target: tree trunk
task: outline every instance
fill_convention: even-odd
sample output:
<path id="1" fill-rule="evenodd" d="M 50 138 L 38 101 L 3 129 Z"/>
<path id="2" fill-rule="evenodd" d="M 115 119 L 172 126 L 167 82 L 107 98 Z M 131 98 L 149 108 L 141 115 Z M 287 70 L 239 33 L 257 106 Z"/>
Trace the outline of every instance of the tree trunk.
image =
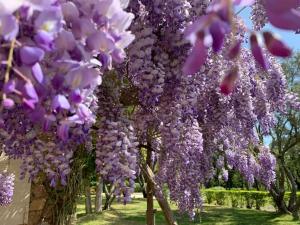
<path id="1" fill-rule="evenodd" d="M 113 194 L 115 190 L 115 186 L 113 185 L 110 186 L 110 188 L 108 188 L 108 185 L 104 183 L 104 188 L 105 196 L 106 196 L 105 198 L 105 202 L 103 208 L 103 210 L 109 210 L 114 199 L 115 199 L 115 195 Z"/>
<path id="2" fill-rule="evenodd" d="M 90 185 L 87 185 L 85 188 L 85 195 L 86 197 L 85 202 L 85 206 L 86 214 L 91 214 L 92 212 L 92 203 L 91 198 Z"/>
<path id="3" fill-rule="evenodd" d="M 147 189 L 146 187 L 147 193 L 147 208 L 146 217 L 147 225 L 155 225 L 155 218 L 154 203 L 153 199 L 154 193 L 154 184 L 149 180 L 151 179 L 147 178 Z M 152 165 L 152 156 L 151 158 L 152 153 L 150 148 L 148 148 L 147 151 L 147 157 L 146 162 L 147 164 L 151 169 Z"/>
<path id="4" fill-rule="evenodd" d="M 99 177 L 98 182 L 97 188 L 96 191 L 95 206 L 95 212 L 98 213 L 102 212 L 102 201 L 103 185 L 103 181 L 101 177 Z"/>
<path id="5" fill-rule="evenodd" d="M 150 167 L 147 165 L 142 165 L 141 168 L 146 175 L 150 182 L 153 183 L 154 189 L 154 194 L 161 208 L 165 218 L 168 225 L 177 225 L 177 223 L 174 218 L 173 213 L 170 207 L 168 202 L 164 196 L 160 187 L 155 181 L 154 176 L 154 174 Z"/>
<path id="6" fill-rule="evenodd" d="M 289 181 L 291 186 L 291 193 L 289 201 L 288 209 L 292 214 L 294 220 L 299 220 L 299 203 L 298 205 L 299 200 L 297 200 L 297 188 L 298 190 L 297 183 L 294 181 L 296 180 L 294 177 L 294 176 L 290 170 L 283 164 L 283 167 Z M 284 163 L 283 161 L 282 163 Z"/>
<path id="7" fill-rule="evenodd" d="M 145 182 L 145 179 L 142 173 L 141 173 L 139 177 L 138 178 L 139 184 L 142 190 L 143 196 L 143 198 L 147 198 L 147 194 Z"/>

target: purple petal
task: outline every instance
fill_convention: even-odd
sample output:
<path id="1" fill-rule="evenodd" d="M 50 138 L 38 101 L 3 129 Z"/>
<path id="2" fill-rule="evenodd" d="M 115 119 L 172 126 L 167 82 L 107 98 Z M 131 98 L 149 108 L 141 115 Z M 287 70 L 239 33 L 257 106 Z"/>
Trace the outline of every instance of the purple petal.
<path id="1" fill-rule="evenodd" d="M 36 63 L 32 68 L 32 74 L 34 78 L 35 78 L 38 83 L 42 83 L 44 78 L 44 75 L 41 67 L 39 63 Z"/>
<path id="2" fill-rule="evenodd" d="M 52 123 L 56 121 L 56 117 L 53 115 L 46 115 L 44 116 L 43 129 L 44 131 L 48 131 L 50 128 Z"/>
<path id="3" fill-rule="evenodd" d="M 9 41 L 15 38 L 18 34 L 19 30 L 19 26 L 17 21 L 15 17 L 11 15 L 3 15 L 5 16 L 0 16 L 0 22 L 1 26 L 0 27 L 0 36 L 3 36 L 6 41 Z"/>
<path id="4" fill-rule="evenodd" d="M 88 37 L 86 43 L 87 43 L 87 47 L 92 51 L 93 50 L 99 50 L 103 52 L 108 53 L 112 52 L 115 48 L 115 43 L 113 38 L 108 34 L 104 32 L 100 31 L 97 32 L 93 34 Z"/>
<path id="5" fill-rule="evenodd" d="M 239 76 L 237 67 L 234 67 L 234 68 L 230 70 L 226 76 L 224 78 L 220 86 L 221 93 L 225 94 L 223 95 L 228 95 L 232 93 L 233 89 L 234 89 L 235 83 Z"/>
<path id="6" fill-rule="evenodd" d="M 24 2 L 22 1 L 11 1 L 1 0 L 0 3 L 0 15 L 6 15 L 11 14 L 13 13 L 21 7 Z"/>
<path id="7" fill-rule="evenodd" d="M 13 108 L 15 104 L 14 100 L 13 100 L 10 98 L 5 98 L 2 102 L 3 107 L 6 109 L 12 109 Z"/>
<path id="8" fill-rule="evenodd" d="M 64 109 L 69 110 L 71 106 L 70 105 L 70 104 L 67 98 L 63 95 L 56 95 L 52 101 L 52 109 L 55 110 L 60 109 Z"/>
<path id="9" fill-rule="evenodd" d="M 69 137 L 69 124 L 65 123 L 61 124 L 58 128 L 58 136 L 64 141 L 66 141 Z"/>
<path id="10" fill-rule="evenodd" d="M 123 62 L 126 57 L 126 54 L 124 50 L 122 49 L 118 49 L 120 48 L 116 49 L 112 52 L 112 58 L 115 62 L 119 63 L 119 64 Z"/>
<path id="11" fill-rule="evenodd" d="M 250 41 L 252 54 L 259 65 L 265 70 L 267 70 L 267 64 L 264 56 L 263 55 L 262 50 L 258 42 L 257 37 L 255 34 L 251 34 Z"/>
<path id="12" fill-rule="evenodd" d="M 228 56 L 229 59 L 233 59 L 237 57 L 240 52 L 241 45 L 241 41 L 237 41 L 230 49 L 227 56 Z"/>
<path id="13" fill-rule="evenodd" d="M 61 8 L 59 7 L 49 7 L 49 9 L 45 10 L 42 11 L 39 15 L 35 21 L 35 27 L 37 31 L 42 31 L 47 32 L 51 34 L 55 34 L 59 32 L 62 28 L 63 14 L 62 16 Z"/>
<path id="14" fill-rule="evenodd" d="M 255 1 L 256 0 L 234 0 L 234 4 L 241 6 L 241 7 L 246 6 L 252 5 Z"/>
<path id="15" fill-rule="evenodd" d="M 212 49 L 213 47 L 214 52 L 216 52 L 220 51 L 224 42 L 224 41 L 226 30 L 228 30 L 228 28 L 227 24 L 221 21 L 217 20 L 210 26 L 210 32 L 212 36 L 213 40 Z"/>
<path id="16" fill-rule="evenodd" d="M 98 55 L 98 58 L 104 68 L 106 68 L 110 70 L 112 69 L 112 55 L 104 53 L 102 53 Z M 114 59 L 116 59 L 115 57 Z"/>
<path id="17" fill-rule="evenodd" d="M 58 75 L 55 75 L 53 79 L 52 78 L 51 83 L 54 89 L 58 90 L 59 89 L 63 86 L 65 79 L 64 75 L 56 74 Z"/>
<path id="18" fill-rule="evenodd" d="M 7 94 L 13 92 L 14 92 L 14 91 L 16 88 L 16 82 L 13 80 L 9 80 L 5 85 L 4 83 L 3 92 Z"/>
<path id="19" fill-rule="evenodd" d="M 266 46 L 269 51 L 269 52 L 275 56 L 283 57 L 287 57 L 291 56 L 292 52 L 290 48 L 289 48 L 281 41 L 273 36 L 273 34 L 269 32 L 264 32 L 263 34 Z"/>
<path id="20" fill-rule="evenodd" d="M 128 29 L 131 24 L 133 19 L 134 19 L 134 15 L 125 11 L 120 10 L 114 14 L 110 20 L 110 27 L 111 25 L 113 29 L 119 31 L 117 32 L 121 33 Z"/>
<path id="21" fill-rule="evenodd" d="M 193 44 L 195 44 L 197 38 L 197 34 L 198 32 L 203 30 L 207 25 L 207 21 L 208 21 L 210 17 L 207 15 L 203 15 L 205 16 L 199 17 L 201 18 L 197 20 L 192 24 L 185 29 L 184 34 L 185 38 L 189 40 Z"/>
<path id="22" fill-rule="evenodd" d="M 96 69 L 85 67 L 81 68 L 75 69 L 69 72 L 66 77 L 66 83 L 73 89 L 77 89 L 86 88 L 92 85 L 100 84 L 100 78 L 101 80 L 100 74 Z"/>
<path id="23" fill-rule="evenodd" d="M 269 11 L 270 11 L 274 13 L 281 13 L 279 14 L 292 10 L 290 9 L 295 9 L 299 7 L 300 5 L 300 1 L 298 0 L 276 0 L 276 4 L 274 1 L 275 0 L 265 0 L 265 6 L 268 12 Z"/>
<path id="24" fill-rule="evenodd" d="M 32 47 L 26 46 L 27 47 L 22 47 L 20 50 L 20 58 L 23 64 L 28 66 L 32 66 L 38 62 L 40 62 L 44 57 L 44 51 L 40 48 L 36 47 Z"/>
<path id="25" fill-rule="evenodd" d="M 39 98 L 35 89 L 32 83 L 28 83 L 28 81 L 24 86 L 24 93 L 30 98 L 31 98 L 32 101 L 38 102 Z"/>
<path id="26" fill-rule="evenodd" d="M 77 114 L 82 121 L 86 121 L 85 120 L 90 118 L 91 116 L 92 118 L 92 114 L 89 108 L 83 104 L 80 104 L 77 109 Z"/>
<path id="27" fill-rule="evenodd" d="M 67 21 L 71 21 L 75 19 L 79 18 L 80 14 L 79 15 L 79 11 L 76 5 L 72 2 L 66 2 L 61 5 L 63 13 L 64 19 Z"/>
<path id="28" fill-rule="evenodd" d="M 64 50 L 70 51 L 74 49 L 76 45 L 76 41 L 72 33 L 73 32 L 66 31 L 64 30 L 61 32 L 60 33 L 55 41 L 57 48 Z"/>
<path id="29" fill-rule="evenodd" d="M 72 21 L 72 32 L 76 39 L 81 39 L 81 38 L 89 36 L 96 32 L 95 26 L 94 26 L 93 22 L 86 18 L 77 18 L 76 20 Z"/>
<path id="30" fill-rule="evenodd" d="M 37 45 L 46 51 L 50 51 L 54 49 L 54 39 L 53 35 L 47 32 L 43 31 L 39 31 L 34 37 L 34 39 Z"/>
<path id="31" fill-rule="evenodd" d="M 270 23 L 274 26 L 278 28 L 289 30 L 296 30 L 300 29 L 300 12 L 297 10 L 293 9 L 291 10 L 280 14 L 267 10 L 267 15 Z"/>
<path id="32" fill-rule="evenodd" d="M 193 48 L 191 53 L 187 59 L 183 67 L 183 73 L 186 75 L 192 75 L 198 72 L 203 64 L 205 63 L 207 57 L 208 51 L 207 47 L 204 44 L 202 40 L 198 40 Z"/>
<path id="33" fill-rule="evenodd" d="M 77 90 L 72 91 L 70 96 L 70 100 L 74 103 L 76 104 L 81 103 L 82 99 L 82 97 L 79 89 L 75 89 Z"/>

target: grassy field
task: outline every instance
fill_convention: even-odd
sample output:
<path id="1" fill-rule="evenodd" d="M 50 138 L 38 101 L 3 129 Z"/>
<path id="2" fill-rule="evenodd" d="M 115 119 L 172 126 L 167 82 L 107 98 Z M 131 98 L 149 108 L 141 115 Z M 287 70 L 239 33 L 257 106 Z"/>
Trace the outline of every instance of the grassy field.
<path id="1" fill-rule="evenodd" d="M 296 225 L 300 223 L 293 221 L 292 220 L 291 216 L 286 215 L 284 216 L 280 216 L 275 213 L 271 212 L 242 209 L 236 209 L 213 206 L 205 206 L 204 211 L 196 221 L 192 222 L 185 216 L 179 216 L 174 207 L 175 215 L 179 225 L 251 225 Z M 85 215 L 84 205 L 83 201 L 79 202 L 78 207 L 77 216 L 79 225 L 145 225 L 145 216 L 146 204 L 145 200 L 139 199 L 135 199 L 132 203 L 125 206 L 121 204 L 114 203 L 111 210 L 98 214 Z M 156 215 L 156 225 L 165 225 L 163 214 L 159 209 L 157 202 L 155 206 L 158 211 Z"/>

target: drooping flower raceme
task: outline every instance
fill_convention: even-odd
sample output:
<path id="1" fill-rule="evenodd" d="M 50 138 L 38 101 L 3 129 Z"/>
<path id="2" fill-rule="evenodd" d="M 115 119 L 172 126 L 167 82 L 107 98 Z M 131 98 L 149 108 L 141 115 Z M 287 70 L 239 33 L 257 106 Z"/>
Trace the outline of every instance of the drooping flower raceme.
<path id="1" fill-rule="evenodd" d="M 77 145 L 83 143 L 87 140 L 90 126 L 94 123 L 96 118 L 94 109 L 95 97 L 95 89 L 101 84 L 103 71 L 112 67 L 113 63 L 122 63 L 126 56 L 124 49 L 133 41 L 134 37 L 128 29 L 134 16 L 124 10 L 127 5 L 127 1 L 114 0 L 76 1 L 60 0 L 40 1 L 32 0 L 8 1 L 0 0 L 0 8 L 1 72 L 4 78 L 1 84 L 2 105 L 1 110 L 1 121 L 5 123 L 1 128 L 1 138 L 5 146 L 4 150 L 9 156 L 23 159 L 23 170 L 29 172 L 32 179 L 40 172 L 46 170 L 53 186 L 60 180 L 65 185 L 66 177 L 69 172 L 68 165 Z M 62 162 L 62 168 L 57 169 L 56 161 Z M 42 145 L 46 150 L 41 152 Z"/>

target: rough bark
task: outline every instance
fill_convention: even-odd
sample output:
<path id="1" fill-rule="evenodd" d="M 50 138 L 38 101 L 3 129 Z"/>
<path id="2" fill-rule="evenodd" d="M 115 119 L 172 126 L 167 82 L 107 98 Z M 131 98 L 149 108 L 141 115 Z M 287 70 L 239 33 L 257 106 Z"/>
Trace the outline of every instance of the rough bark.
<path id="1" fill-rule="evenodd" d="M 146 184 L 144 176 L 142 175 L 144 174 L 140 174 L 139 178 L 138 176 L 138 181 L 140 186 L 142 190 L 143 196 L 143 198 L 147 198 L 147 194 L 146 187 L 145 182 Z"/>
<path id="2" fill-rule="evenodd" d="M 154 185 L 148 177 L 147 179 L 147 189 L 146 187 L 147 193 L 147 208 L 146 217 L 147 225 L 155 225 L 155 218 L 154 203 L 153 199 L 154 195 Z M 152 166 L 152 162 L 151 158 L 152 153 L 151 149 L 147 149 L 147 157 L 146 161 L 147 165 L 151 168 Z"/>
<path id="3" fill-rule="evenodd" d="M 98 182 L 97 188 L 96 191 L 95 206 L 95 212 L 98 213 L 102 212 L 102 201 L 103 185 L 103 181 L 101 177 L 99 177 Z"/>
<path id="4" fill-rule="evenodd" d="M 150 182 L 153 183 L 154 189 L 154 195 L 160 206 L 164 215 L 166 221 L 168 225 L 178 225 L 175 219 L 174 218 L 173 213 L 168 202 L 164 196 L 161 189 L 154 179 L 154 174 L 151 168 L 147 165 L 141 165 L 141 167 L 143 171 L 146 175 L 147 179 L 149 179 Z"/>
<path id="5" fill-rule="evenodd" d="M 92 203 L 91 198 L 90 185 L 87 185 L 85 188 L 85 206 L 86 214 L 91 214 L 92 212 Z"/>
<path id="6" fill-rule="evenodd" d="M 115 199 L 115 195 L 113 194 L 115 190 L 115 186 L 113 185 L 112 184 L 109 188 L 108 185 L 104 183 L 104 187 L 105 197 L 106 195 L 104 206 L 103 205 L 103 210 L 109 210 L 114 199 Z"/>

